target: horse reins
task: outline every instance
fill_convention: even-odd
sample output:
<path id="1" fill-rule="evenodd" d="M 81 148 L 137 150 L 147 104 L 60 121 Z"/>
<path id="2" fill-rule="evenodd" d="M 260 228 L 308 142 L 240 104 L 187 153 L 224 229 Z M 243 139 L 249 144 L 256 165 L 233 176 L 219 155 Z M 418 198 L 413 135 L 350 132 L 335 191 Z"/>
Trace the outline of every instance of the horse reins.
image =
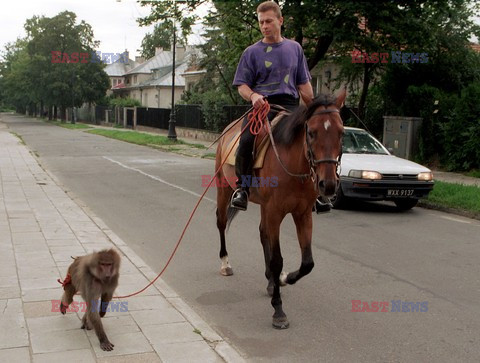
<path id="1" fill-rule="evenodd" d="M 316 181 L 317 177 L 315 171 L 316 166 L 322 163 L 331 163 L 337 165 L 337 170 L 341 160 L 342 152 L 340 154 L 337 160 L 333 159 L 316 159 L 311 145 L 308 141 L 308 119 L 305 123 L 305 143 L 307 146 L 307 160 L 309 164 L 310 168 L 310 172 L 305 174 L 299 174 L 291 173 L 284 164 L 281 159 L 278 152 L 273 136 L 269 122 L 266 122 L 267 129 L 272 145 L 274 152 L 279 163 L 287 174 L 291 176 L 301 178 L 303 182 L 306 178 L 311 177 L 315 185 L 317 184 Z M 339 113 L 339 110 L 335 109 L 325 109 L 313 113 L 311 116 L 320 115 L 334 112 Z M 338 176 L 338 169 L 337 174 Z"/>

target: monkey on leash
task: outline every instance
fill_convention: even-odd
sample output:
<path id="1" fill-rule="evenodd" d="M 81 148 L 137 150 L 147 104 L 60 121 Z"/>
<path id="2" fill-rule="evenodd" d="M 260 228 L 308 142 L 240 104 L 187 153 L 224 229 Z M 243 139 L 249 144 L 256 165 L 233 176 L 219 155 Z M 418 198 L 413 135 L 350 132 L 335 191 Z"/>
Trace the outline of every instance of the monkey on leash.
<path id="1" fill-rule="evenodd" d="M 94 329 L 99 340 L 101 349 L 105 351 L 112 351 L 114 346 L 109 340 L 104 330 L 102 322 L 100 318 L 105 316 L 108 303 L 111 301 L 114 292 L 118 284 L 120 263 L 121 259 L 118 253 L 113 249 L 105 250 L 74 258 L 74 262 L 69 266 L 66 278 L 62 284 L 64 288 L 64 292 L 62 296 L 60 308 L 61 313 L 65 314 L 68 307 L 73 301 L 73 297 L 78 291 L 86 303 L 87 309 L 82 319 L 82 324 L 81 328 L 89 330 Z M 98 298 L 102 298 L 100 304 L 98 304 Z"/>

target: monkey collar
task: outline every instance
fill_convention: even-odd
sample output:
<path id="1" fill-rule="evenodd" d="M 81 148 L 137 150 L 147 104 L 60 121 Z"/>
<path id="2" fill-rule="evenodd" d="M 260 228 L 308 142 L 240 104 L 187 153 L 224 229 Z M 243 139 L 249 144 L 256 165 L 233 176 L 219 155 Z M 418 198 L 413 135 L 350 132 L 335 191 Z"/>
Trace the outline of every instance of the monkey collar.
<path id="1" fill-rule="evenodd" d="M 70 284 L 71 284 L 71 276 L 68 272 L 64 280 L 62 281 L 61 279 L 57 279 L 57 280 L 62 286 L 65 291 L 66 286 Z"/>

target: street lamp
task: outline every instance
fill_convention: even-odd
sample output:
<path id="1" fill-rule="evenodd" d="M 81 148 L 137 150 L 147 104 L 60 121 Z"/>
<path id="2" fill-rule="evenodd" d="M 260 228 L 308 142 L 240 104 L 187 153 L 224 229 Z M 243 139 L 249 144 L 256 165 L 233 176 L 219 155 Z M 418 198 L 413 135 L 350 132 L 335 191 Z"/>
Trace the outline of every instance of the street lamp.
<path id="1" fill-rule="evenodd" d="M 175 127 L 176 120 L 175 119 L 175 107 L 174 103 L 175 83 L 175 63 L 176 39 L 176 35 L 175 18 L 173 24 L 173 37 L 172 70 L 172 79 L 171 102 L 171 110 L 169 124 L 168 134 L 168 138 L 176 140 L 177 138 Z M 175 2 L 175 14 L 176 12 L 176 0 Z"/>
<path id="2" fill-rule="evenodd" d="M 174 102 L 175 90 L 175 69 L 176 41 L 176 26 L 175 21 L 177 13 L 177 1 L 181 3 L 185 3 L 185 0 L 174 0 L 174 6 L 173 29 L 173 35 L 172 66 L 172 79 L 171 102 L 171 112 L 170 116 L 168 133 L 167 137 L 176 141 L 177 137 L 175 127 L 176 122 L 175 117 L 175 106 Z"/>

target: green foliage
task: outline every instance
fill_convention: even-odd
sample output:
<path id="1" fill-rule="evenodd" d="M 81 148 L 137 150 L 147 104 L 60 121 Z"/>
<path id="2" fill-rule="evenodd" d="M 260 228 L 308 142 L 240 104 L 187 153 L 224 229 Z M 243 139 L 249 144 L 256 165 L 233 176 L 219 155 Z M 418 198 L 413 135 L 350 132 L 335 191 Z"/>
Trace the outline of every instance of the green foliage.
<path id="1" fill-rule="evenodd" d="M 155 56 L 155 48 L 160 47 L 166 49 L 170 49 L 173 42 L 173 23 L 171 19 L 167 19 L 163 22 L 155 25 L 154 28 L 153 33 L 147 33 L 144 37 L 142 41 L 141 46 L 142 51 L 141 54 L 145 59 L 149 59 Z M 186 44 L 185 38 L 175 40 L 181 44 Z"/>
<path id="2" fill-rule="evenodd" d="M 140 107 L 142 106 L 139 100 L 126 97 L 128 98 L 110 98 L 109 101 L 108 105 L 110 106 L 129 107 L 133 107 L 135 106 Z"/>
<path id="3" fill-rule="evenodd" d="M 467 170 L 480 168 L 480 138 L 477 136 L 480 135 L 480 82 L 475 82 L 467 86 L 462 92 L 456 103 L 455 107 L 448 117 L 448 121 L 441 125 L 443 133 L 445 152 L 444 160 L 449 170 Z"/>
<path id="4" fill-rule="evenodd" d="M 1 75 L 4 79 L 6 101 L 19 109 L 24 109 L 32 105 L 70 107 L 74 104 L 77 108 L 85 102 L 94 102 L 103 96 L 110 85 L 108 77 L 103 70 L 104 65 L 100 63 L 67 63 L 67 58 L 63 59 L 65 63 L 52 63 L 52 51 L 70 54 L 77 52 L 91 53 L 98 44 L 95 40 L 91 26 L 83 21 L 77 24 L 75 14 L 65 10 L 52 18 L 35 16 L 27 20 L 24 26 L 27 34 L 26 39 L 19 39 L 15 43 L 7 45 L 3 58 L 3 66 L 1 70 Z"/>
<path id="5" fill-rule="evenodd" d="M 183 102 L 190 104 L 196 104 L 201 105 L 201 109 L 204 116 L 206 129 L 216 132 L 221 132 L 226 125 L 226 118 L 223 107 L 227 105 L 231 104 L 230 99 L 225 94 L 221 94 L 215 89 L 200 91 L 201 84 L 197 86 L 190 92 L 185 93 L 183 97 Z"/>
<path id="6" fill-rule="evenodd" d="M 473 177 L 477 178 L 480 178 L 480 170 L 472 170 L 465 175 Z"/>

